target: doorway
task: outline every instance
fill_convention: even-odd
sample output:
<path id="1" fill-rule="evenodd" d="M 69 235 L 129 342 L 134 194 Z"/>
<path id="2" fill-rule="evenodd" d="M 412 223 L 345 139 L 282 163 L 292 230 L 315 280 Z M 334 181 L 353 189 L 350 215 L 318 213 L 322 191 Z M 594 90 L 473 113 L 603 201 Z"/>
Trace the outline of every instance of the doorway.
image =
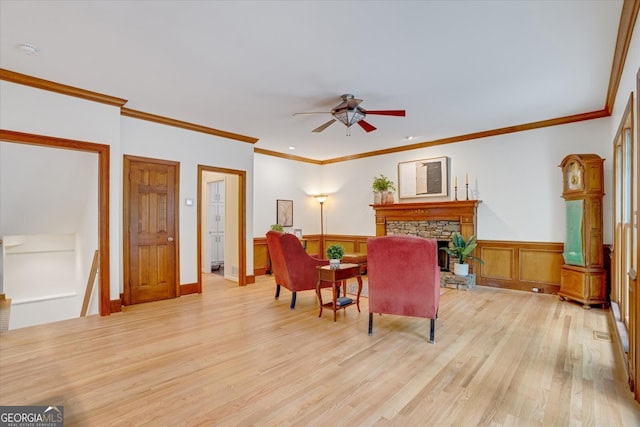
<path id="1" fill-rule="evenodd" d="M 198 258 L 199 282 L 198 291 L 202 293 L 203 274 L 217 274 L 227 280 L 236 281 L 240 287 L 246 285 L 246 251 L 245 247 L 246 231 L 246 171 L 198 165 Z"/>
<path id="2" fill-rule="evenodd" d="M 109 187 L 109 146 L 105 145 L 75 140 L 4 130 L 0 130 L 0 140 L 13 143 L 75 151 L 97 154 L 97 186 L 95 190 L 97 195 L 97 225 L 97 247 L 100 254 L 99 258 L 98 281 L 97 285 L 98 291 L 98 310 L 101 316 L 109 315 L 112 311 L 110 296 L 110 266 L 109 243 L 109 205 L 108 201 Z M 89 224 L 89 228 L 94 227 Z"/>
<path id="3" fill-rule="evenodd" d="M 209 260 L 210 272 L 224 276 L 224 257 L 225 235 L 225 192 L 226 180 L 225 178 L 209 181 L 207 177 L 210 173 L 205 171 L 205 177 L 207 184 L 208 195 L 204 196 L 208 202 L 207 207 L 207 227 L 208 233 L 207 237 L 208 241 L 208 255 L 204 258 Z"/>

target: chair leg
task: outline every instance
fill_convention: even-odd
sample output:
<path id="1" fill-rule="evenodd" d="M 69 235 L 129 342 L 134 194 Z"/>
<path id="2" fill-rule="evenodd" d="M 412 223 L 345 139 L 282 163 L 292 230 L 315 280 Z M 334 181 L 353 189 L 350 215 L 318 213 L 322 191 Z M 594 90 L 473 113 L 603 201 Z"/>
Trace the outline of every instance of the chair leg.
<path id="1" fill-rule="evenodd" d="M 280 287 L 281 287 L 278 283 L 276 286 L 276 291 L 275 298 L 278 299 L 279 297 L 280 291 Z"/>
<path id="2" fill-rule="evenodd" d="M 434 334 L 435 336 L 435 319 L 430 319 L 430 338 L 429 342 L 433 344 L 435 343 Z"/>
<path id="3" fill-rule="evenodd" d="M 368 335 L 373 335 L 372 329 L 373 327 L 373 313 L 369 313 L 369 318 L 368 331 Z"/>
<path id="4" fill-rule="evenodd" d="M 292 310 L 294 309 L 296 302 L 296 298 L 297 294 L 296 292 L 292 292 L 292 296 L 290 308 Z"/>

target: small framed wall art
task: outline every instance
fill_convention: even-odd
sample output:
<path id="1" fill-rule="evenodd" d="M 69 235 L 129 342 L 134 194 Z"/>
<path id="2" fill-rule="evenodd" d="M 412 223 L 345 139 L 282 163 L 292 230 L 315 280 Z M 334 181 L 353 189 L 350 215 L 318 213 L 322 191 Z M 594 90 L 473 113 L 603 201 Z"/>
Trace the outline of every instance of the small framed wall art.
<path id="1" fill-rule="evenodd" d="M 398 163 L 398 191 L 399 198 L 414 198 L 429 197 L 448 196 L 448 157 L 441 157 L 426 159 Z"/>
<path id="2" fill-rule="evenodd" d="M 293 200 L 283 200 L 277 199 L 277 223 L 285 227 L 293 227 Z"/>

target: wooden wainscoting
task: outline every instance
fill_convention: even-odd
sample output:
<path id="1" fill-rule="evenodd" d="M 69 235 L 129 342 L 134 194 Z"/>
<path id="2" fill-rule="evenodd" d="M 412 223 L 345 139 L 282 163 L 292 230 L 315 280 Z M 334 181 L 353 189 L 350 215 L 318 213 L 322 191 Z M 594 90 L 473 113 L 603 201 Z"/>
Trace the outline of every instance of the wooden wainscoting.
<path id="1" fill-rule="evenodd" d="M 268 250 L 266 237 L 254 237 L 253 241 L 253 245 L 254 263 L 253 263 L 255 276 L 261 276 L 270 273 L 270 262 Z"/>
<path id="2" fill-rule="evenodd" d="M 368 238 L 373 236 L 335 235 L 324 235 L 324 247 L 333 244 L 337 244 L 342 245 L 346 253 L 367 253 L 366 243 Z M 267 244 L 266 237 L 254 237 L 254 275 L 258 276 L 270 274 L 270 262 Z M 320 254 L 321 240 L 321 235 L 303 235 L 302 243 L 307 253 L 314 257 L 324 259 L 324 254 Z"/>
<path id="3" fill-rule="evenodd" d="M 560 278 L 561 266 L 564 262 L 562 257 L 563 243 L 518 242 L 510 241 L 491 241 L 483 240 L 477 242 L 476 255 L 483 259 L 485 264 L 475 263 L 475 268 L 477 284 L 487 286 L 528 291 L 536 288 L 545 293 L 557 293 L 560 288 Z"/>
<path id="4" fill-rule="evenodd" d="M 342 235 L 325 235 L 324 244 L 325 249 L 328 245 L 336 244 L 341 245 L 344 249 L 346 253 L 367 253 L 367 239 L 375 236 L 364 236 Z"/>
<path id="5" fill-rule="evenodd" d="M 538 288 L 540 292 L 555 294 L 560 290 L 560 276 L 561 266 L 564 262 L 562 257 L 563 243 L 543 242 L 527 242 L 479 240 L 475 254 L 485 261 L 484 265 L 475 262 L 473 269 L 476 274 L 476 284 L 499 288 L 530 291 L 534 288 Z M 343 246 L 346 253 L 367 253 L 367 239 L 375 236 L 343 235 L 324 235 L 324 247 L 333 244 L 339 244 Z M 258 276 L 270 273 L 270 266 L 266 238 L 254 238 L 254 275 Z M 306 235 L 302 237 L 306 244 L 307 253 L 315 257 L 325 258 L 319 254 L 321 235 Z"/>

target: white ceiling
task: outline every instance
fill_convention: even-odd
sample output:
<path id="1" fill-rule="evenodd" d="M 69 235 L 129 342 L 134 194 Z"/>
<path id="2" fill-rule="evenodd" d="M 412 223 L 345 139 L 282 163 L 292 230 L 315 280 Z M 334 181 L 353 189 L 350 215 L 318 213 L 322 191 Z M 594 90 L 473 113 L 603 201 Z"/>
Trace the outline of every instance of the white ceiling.
<path id="1" fill-rule="evenodd" d="M 114 1 L 0 1 L 0 68 L 128 100 L 128 108 L 260 139 L 254 147 L 320 160 L 604 109 L 622 4 L 621 0 L 585 1 Z M 342 93 L 351 93 L 364 100 L 360 106 L 366 109 L 406 109 L 406 117 L 369 116 L 365 119 L 379 129 L 368 134 L 356 125 L 346 137 L 346 126 L 336 122 L 321 133 L 310 132 L 331 118 L 328 111 L 339 103 Z M 38 46 L 40 55 L 26 56 L 17 46 L 24 42 Z M 327 111 L 327 114 L 293 116 L 293 112 Z M 416 137 L 410 143 L 404 137 Z"/>

